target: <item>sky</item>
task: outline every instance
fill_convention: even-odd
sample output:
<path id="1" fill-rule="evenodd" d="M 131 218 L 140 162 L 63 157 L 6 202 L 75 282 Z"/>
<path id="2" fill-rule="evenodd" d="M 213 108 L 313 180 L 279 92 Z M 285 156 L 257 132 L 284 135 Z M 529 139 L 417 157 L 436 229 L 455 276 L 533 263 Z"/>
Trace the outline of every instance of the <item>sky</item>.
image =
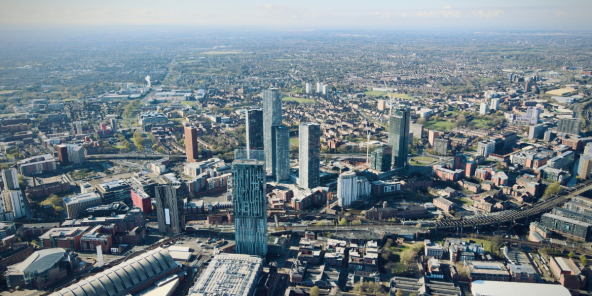
<path id="1" fill-rule="evenodd" d="M 286 0 L 282 1 L 262 0 L 104 0 L 97 1 L 83 0 L 0 0 L 0 28 L 19 27 L 33 27 L 87 25 L 91 26 L 122 25 L 201 26 L 226 28 L 283 30 L 288 29 L 382 29 L 386 30 L 409 29 L 470 29 L 557 30 L 588 30 L 592 28 L 592 0 L 470 0 L 405 0 Z"/>

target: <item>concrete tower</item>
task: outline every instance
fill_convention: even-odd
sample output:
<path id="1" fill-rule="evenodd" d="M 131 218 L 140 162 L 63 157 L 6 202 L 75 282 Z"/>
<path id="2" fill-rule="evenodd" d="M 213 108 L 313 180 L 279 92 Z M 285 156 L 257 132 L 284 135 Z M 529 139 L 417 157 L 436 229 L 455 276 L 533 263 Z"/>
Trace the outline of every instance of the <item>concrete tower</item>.
<path id="1" fill-rule="evenodd" d="M 185 231 L 185 223 L 183 199 L 177 196 L 175 187 L 168 185 L 159 185 L 155 187 L 155 196 L 157 208 L 157 215 L 159 232 L 170 235 L 173 234 L 177 234 Z"/>

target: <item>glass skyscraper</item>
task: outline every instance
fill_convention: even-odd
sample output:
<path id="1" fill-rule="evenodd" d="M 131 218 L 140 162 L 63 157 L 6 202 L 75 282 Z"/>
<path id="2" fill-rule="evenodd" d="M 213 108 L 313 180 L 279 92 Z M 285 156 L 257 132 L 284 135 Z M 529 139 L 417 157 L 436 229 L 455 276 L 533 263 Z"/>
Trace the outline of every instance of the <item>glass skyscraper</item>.
<path id="1" fill-rule="evenodd" d="M 263 91 L 263 128 L 264 148 L 266 159 L 265 166 L 268 171 L 273 171 L 274 166 L 273 155 L 274 146 L 271 145 L 273 137 L 272 130 L 273 127 L 282 125 L 282 95 L 280 90 L 276 88 L 271 88 Z"/>
<path id="2" fill-rule="evenodd" d="M 251 109 L 246 112 L 246 137 L 247 151 L 254 150 L 264 150 L 263 133 L 263 111 L 259 109 Z"/>
<path id="3" fill-rule="evenodd" d="M 319 124 L 309 123 L 302 123 L 299 127 L 299 185 L 301 188 L 310 189 L 320 186 L 320 177 L 319 173 L 320 159 L 320 140 L 321 132 Z"/>
<path id="4" fill-rule="evenodd" d="M 389 121 L 388 145 L 392 147 L 392 168 L 398 168 L 405 167 L 407 163 L 409 146 L 410 113 L 408 109 L 404 107 L 398 107 L 391 115 Z"/>
<path id="5" fill-rule="evenodd" d="M 232 188 L 233 192 L 233 205 L 235 224 L 236 253 L 254 255 L 265 256 L 267 252 L 267 199 L 265 194 L 266 184 L 266 175 L 263 161 L 248 159 L 236 160 L 232 163 L 233 170 Z"/>
<path id="6" fill-rule="evenodd" d="M 289 142 L 289 128 L 282 125 L 272 127 L 272 140 L 271 144 L 272 150 L 272 173 L 275 177 L 278 182 L 280 181 L 289 180 L 290 159 Z"/>

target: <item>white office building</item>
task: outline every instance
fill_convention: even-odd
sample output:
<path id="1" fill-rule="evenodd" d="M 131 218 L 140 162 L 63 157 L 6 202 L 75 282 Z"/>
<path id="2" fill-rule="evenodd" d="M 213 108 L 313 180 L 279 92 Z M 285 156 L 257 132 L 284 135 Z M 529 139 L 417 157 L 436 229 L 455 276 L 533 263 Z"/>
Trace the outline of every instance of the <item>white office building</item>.
<path id="1" fill-rule="evenodd" d="M 310 83 L 306 83 L 306 93 L 308 94 L 312 93 L 312 85 Z"/>
<path id="2" fill-rule="evenodd" d="M 492 153 L 495 152 L 495 144 L 496 142 L 492 140 L 488 141 L 483 141 L 478 143 L 478 147 L 477 152 L 478 155 L 481 155 L 487 158 L 491 152 Z"/>
<path id="3" fill-rule="evenodd" d="M 19 190 L 3 190 L 2 195 L 4 206 L 4 212 L 13 212 L 15 219 L 27 216 L 27 210 L 26 212 L 27 203 L 25 202 L 25 198 L 22 190 L 18 189 Z"/>
<path id="4" fill-rule="evenodd" d="M 493 110 L 499 110 L 499 106 L 500 102 L 499 98 L 493 98 L 492 100 L 491 98 L 490 109 Z"/>
<path id="5" fill-rule="evenodd" d="M 358 191 L 357 186 L 357 175 L 353 172 L 346 172 L 339 175 L 338 181 L 337 192 L 338 201 L 340 206 L 345 207 L 350 206 L 353 202 L 357 200 L 357 195 Z"/>
<path id="6" fill-rule="evenodd" d="M 322 85 L 323 87 L 322 83 L 318 82 L 317 81 L 316 91 L 317 93 L 321 93 L 322 91 Z"/>
<path id="7" fill-rule="evenodd" d="M 482 102 L 480 106 L 480 115 L 486 115 L 489 111 L 489 105 L 487 104 L 488 103 Z"/>

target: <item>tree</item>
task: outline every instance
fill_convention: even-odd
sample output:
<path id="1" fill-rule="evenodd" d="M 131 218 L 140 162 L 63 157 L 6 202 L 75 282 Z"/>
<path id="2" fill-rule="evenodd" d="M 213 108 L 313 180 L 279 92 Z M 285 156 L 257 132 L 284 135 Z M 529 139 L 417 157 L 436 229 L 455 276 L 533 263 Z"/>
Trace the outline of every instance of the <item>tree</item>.
<path id="1" fill-rule="evenodd" d="M 396 291 L 395 296 L 403 296 L 403 294 L 402 289 L 401 291 L 400 289 Z"/>
<path id="2" fill-rule="evenodd" d="M 343 218 L 339 221 L 338 225 L 343 226 L 347 225 L 347 220 L 344 218 Z"/>
<path id="3" fill-rule="evenodd" d="M 543 199 L 547 199 L 553 195 L 561 192 L 561 186 L 559 182 L 554 182 L 554 183 L 548 186 L 545 191 L 543 197 Z"/>
<path id="4" fill-rule="evenodd" d="M 587 260 L 588 260 L 586 256 L 585 255 L 581 255 L 580 258 L 580 260 L 584 266 L 587 265 Z"/>
<path id="5" fill-rule="evenodd" d="M 568 256 L 569 258 L 573 258 L 575 255 L 575 254 L 573 251 L 569 253 Z"/>
<path id="6" fill-rule="evenodd" d="M 319 288 L 316 286 L 315 286 L 311 288 L 309 294 L 311 296 L 319 296 L 319 292 L 320 292 Z"/>

